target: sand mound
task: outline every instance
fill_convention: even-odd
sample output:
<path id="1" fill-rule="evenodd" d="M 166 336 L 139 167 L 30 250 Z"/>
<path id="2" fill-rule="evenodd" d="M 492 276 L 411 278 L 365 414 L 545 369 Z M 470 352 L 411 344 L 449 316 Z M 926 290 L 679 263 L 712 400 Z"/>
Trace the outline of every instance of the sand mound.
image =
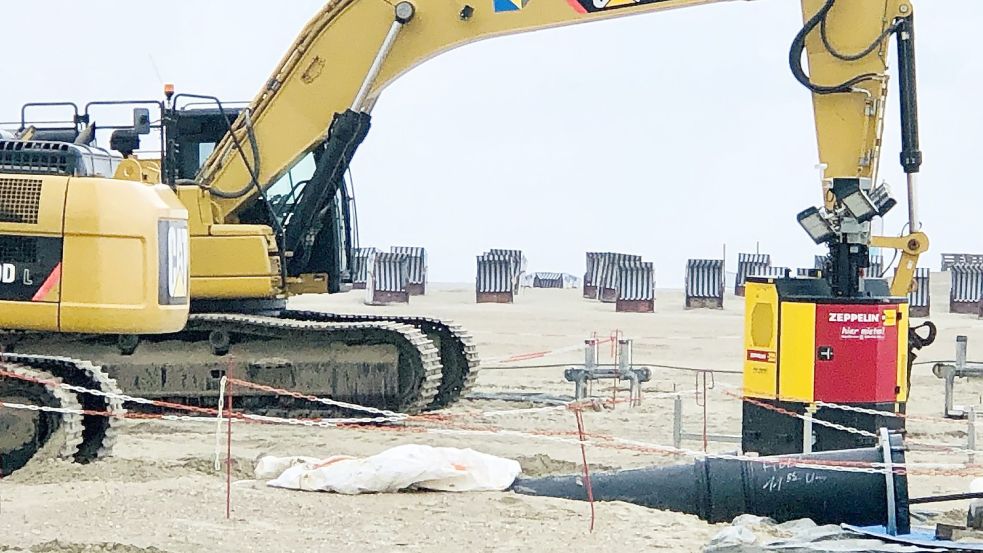
<path id="1" fill-rule="evenodd" d="M 555 459 L 545 454 L 536 454 L 531 456 L 519 456 L 514 458 L 519 462 L 522 469 L 522 474 L 529 477 L 534 477 L 571 474 L 579 474 L 583 471 L 581 465 L 578 463 Z M 591 471 L 604 471 L 617 470 L 617 467 L 613 467 L 605 465 L 592 463 L 589 467 Z"/>
<path id="2" fill-rule="evenodd" d="M 83 465 L 62 460 L 50 459 L 32 463 L 23 469 L 6 478 L 7 482 L 23 484 L 46 484 L 91 481 L 145 482 L 167 478 L 186 476 L 190 473 L 213 475 L 217 478 L 225 478 L 225 466 L 223 461 L 221 470 L 215 472 L 212 459 L 194 458 L 182 459 L 176 462 L 111 458 L 99 462 Z M 251 459 L 233 458 L 233 480 L 253 479 L 254 463 Z"/>

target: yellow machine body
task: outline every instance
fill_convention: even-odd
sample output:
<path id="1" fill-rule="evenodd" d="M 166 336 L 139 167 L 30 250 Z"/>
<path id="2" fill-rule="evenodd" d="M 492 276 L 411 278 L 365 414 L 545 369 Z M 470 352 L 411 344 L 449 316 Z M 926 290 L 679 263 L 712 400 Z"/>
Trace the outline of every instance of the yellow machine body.
<path id="1" fill-rule="evenodd" d="M 167 186 L 124 180 L 46 175 L 16 177 L 0 176 L 0 328 L 77 333 L 154 334 L 180 331 L 187 322 L 190 294 L 188 277 L 189 247 L 186 210 Z"/>
<path id="2" fill-rule="evenodd" d="M 643 0 L 599 3 L 587 0 L 521 2 L 517 0 L 497 0 L 481 6 L 451 6 L 436 0 L 420 0 L 398 4 L 411 11 L 394 19 L 394 4 L 361 0 L 329 1 L 306 25 L 255 99 L 204 161 L 195 183 L 172 186 L 188 213 L 191 239 L 190 296 L 196 300 L 282 299 L 294 293 L 327 291 L 325 275 L 311 270 L 285 277 L 282 265 L 294 252 L 280 252 L 273 227 L 260 224 L 242 224 L 242 213 L 256 206 L 262 196 L 323 141 L 335 115 L 350 110 L 369 113 L 385 87 L 406 72 L 442 52 L 487 38 L 679 8 L 714 4 L 722 0 Z M 828 206 L 830 177 L 876 178 L 887 86 L 888 41 L 882 40 L 864 56 L 848 61 L 837 58 L 821 42 L 817 31 L 805 37 L 810 81 L 821 85 L 846 81 L 858 75 L 870 75 L 845 93 L 812 95 L 820 161 L 826 168 L 823 192 Z M 895 18 L 911 16 L 913 8 L 910 0 L 874 0 L 859 2 L 840 1 L 829 11 L 825 28 L 831 43 L 841 52 L 859 52 L 883 36 Z M 902 263 L 892 290 L 897 294 L 909 290 L 917 256 L 927 248 L 927 238 L 919 232 L 881 245 L 902 248 Z M 116 179 L 137 182 L 158 182 L 162 177 L 161 161 L 127 158 L 121 162 Z M 110 328 L 94 310 L 84 316 L 67 302 L 59 313 L 59 323 L 74 329 L 86 328 L 84 317 L 95 317 L 90 332 Z M 90 200 L 80 199 L 79 209 L 69 202 L 66 221 L 108 217 L 101 210 L 88 212 Z M 801 0 L 803 20 L 809 20 L 826 5 L 827 0 Z M 16 328 L 51 325 L 31 323 L 47 319 L 37 314 L 22 320 L 11 315 L 3 321 Z M 91 282 L 109 283 L 126 273 L 120 262 L 109 276 L 92 272 Z M 126 241 L 110 242 L 119 260 L 136 252 L 124 253 Z M 120 195 L 112 200 L 134 213 L 142 210 Z M 79 303 L 97 306 L 101 291 Z M 131 293 L 123 303 L 137 304 L 137 297 Z M 30 313 L 50 312 L 35 306 Z M 105 321 L 118 320 L 110 311 Z M 140 234 L 122 227 L 120 233 Z M 153 326 L 149 318 L 140 329 Z M 73 213 L 92 213 L 74 219 Z M 106 254 L 93 259 L 109 260 Z"/>

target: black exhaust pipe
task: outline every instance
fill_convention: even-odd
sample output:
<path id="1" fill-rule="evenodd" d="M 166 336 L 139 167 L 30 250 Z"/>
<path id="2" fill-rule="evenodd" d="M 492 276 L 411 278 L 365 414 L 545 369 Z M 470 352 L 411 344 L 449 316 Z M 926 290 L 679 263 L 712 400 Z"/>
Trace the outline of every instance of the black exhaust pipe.
<path id="1" fill-rule="evenodd" d="M 623 501 L 657 509 L 669 510 L 696 515 L 710 523 L 729 522 L 740 514 L 752 514 L 771 518 L 779 522 L 809 518 L 819 524 L 894 525 L 900 534 L 910 532 L 907 480 L 903 474 L 889 474 L 881 468 L 876 472 L 851 472 L 796 466 L 803 464 L 839 464 L 846 467 L 865 467 L 872 463 L 885 463 L 888 456 L 892 465 L 905 464 L 900 436 L 891 436 L 889 447 L 844 450 L 789 456 L 763 457 L 759 460 L 711 459 L 700 460 L 691 465 L 675 465 L 590 474 L 593 496 L 597 501 Z M 586 493 L 579 475 L 517 479 L 511 489 L 520 494 L 586 500 Z"/>

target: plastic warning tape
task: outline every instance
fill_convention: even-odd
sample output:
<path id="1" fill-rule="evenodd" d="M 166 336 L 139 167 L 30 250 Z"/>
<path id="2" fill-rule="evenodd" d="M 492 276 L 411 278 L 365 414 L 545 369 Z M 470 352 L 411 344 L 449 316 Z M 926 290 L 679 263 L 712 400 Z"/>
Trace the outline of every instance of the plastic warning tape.
<path id="1" fill-rule="evenodd" d="M 484 359 L 482 364 L 500 364 L 518 362 L 531 360 L 573 351 L 583 350 L 585 344 L 580 344 L 556 349 L 525 353 L 495 358 Z M 613 342 L 613 338 L 596 339 L 597 345 Z"/>
<path id="2" fill-rule="evenodd" d="M 334 418 L 312 419 L 327 426 L 335 426 L 345 424 L 352 424 L 394 422 L 405 420 L 409 415 L 396 413 L 365 406 L 332 400 L 264 386 L 237 379 L 229 379 L 237 385 L 259 389 L 282 395 L 310 400 L 327 405 L 372 413 L 381 414 L 381 417 L 358 418 Z M 142 398 L 120 393 L 112 393 L 77 386 L 58 381 L 50 381 L 21 375 L 0 369 L 0 376 L 27 381 L 50 387 L 58 387 L 72 392 L 115 399 L 126 402 L 209 415 L 213 417 L 220 414 L 220 409 L 192 406 L 170 402 Z M 241 413 L 233 413 L 233 418 L 256 420 L 260 422 L 275 422 L 294 421 L 289 424 L 310 426 L 310 422 L 303 419 L 289 419 Z M 117 416 L 119 414 L 97 411 L 90 411 L 82 414 L 105 416 Z M 150 417 L 138 415 L 119 415 L 122 418 L 163 418 L 163 416 Z M 42 411 L 55 408 L 33 406 Z M 178 416 L 172 420 L 185 420 Z"/>
<path id="3" fill-rule="evenodd" d="M 712 459 L 743 461 L 782 467 L 792 467 L 805 469 L 878 474 L 883 474 L 886 469 L 885 463 L 863 463 L 804 461 L 788 458 L 772 458 L 713 453 L 677 448 L 669 446 L 613 437 L 608 437 L 602 441 L 559 436 L 547 433 L 539 434 L 510 430 L 491 429 L 479 430 L 444 428 L 427 429 L 428 433 L 441 435 L 482 436 L 496 436 L 513 437 L 579 446 L 583 444 L 596 447 L 632 450 L 688 457 L 699 460 Z M 907 463 L 891 465 L 892 470 L 899 474 L 917 474 L 919 469 L 928 469 L 934 471 L 951 471 L 954 476 L 968 469 L 974 470 L 983 475 L 983 467 L 975 467 L 963 464 L 947 464 L 933 463 L 929 464 Z"/>
<path id="4" fill-rule="evenodd" d="M 965 425 L 965 421 L 940 417 L 920 416 L 903 413 L 897 413 L 881 411 L 854 406 L 820 401 L 815 403 L 818 406 L 863 414 L 886 416 L 895 418 L 913 420 L 919 420 L 935 422 L 943 422 L 951 424 Z"/>
<path id="5" fill-rule="evenodd" d="M 391 411 L 345 402 L 318 397 L 298 392 L 254 383 L 234 378 L 228 378 L 229 383 L 243 387 L 249 388 L 275 394 L 281 396 L 290 397 L 307 400 L 329 406 L 358 411 L 381 415 L 381 418 L 367 419 L 371 422 L 393 422 L 406 419 L 408 415 Z"/>

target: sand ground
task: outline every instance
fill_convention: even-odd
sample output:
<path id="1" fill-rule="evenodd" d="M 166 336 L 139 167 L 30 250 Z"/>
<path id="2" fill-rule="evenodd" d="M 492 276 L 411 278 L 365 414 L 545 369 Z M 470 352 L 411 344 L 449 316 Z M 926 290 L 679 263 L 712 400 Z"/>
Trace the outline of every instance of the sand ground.
<path id="1" fill-rule="evenodd" d="M 210 467 L 215 446 L 214 425 L 190 422 L 128 421 L 113 459 L 84 467 L 49 461 L 0 481 L 0 551 L 217 551 L 320 551 L 344 547 L 352 551 L 595 551 L 600 549 L 698 551 L 719 528 L 689 516 L 616 503 L 597 504 L 596 529 L 590 534 L 588 503 L 496 493 L 465 494 L 409 493 L 353 497 L 275 490 L 248 479 L 252 460 L 261 453 L 321 456 L 336 454 L 369 455 L 405 442 L 470 448 L 519 460 L 528 474 L 563 473 L 579 471 L 580 449 L 576 445 L 505 435 L 479 435 L 235 425 L 233 453 L 237 460 L 231 521 L 225 520 L 225 479 Z M 469 285 L 436 285 L 427 297 L 414 297 L 409 306 L 365 307 L 361 292 L 293 299 L 293 307 L 341 312 L 416 314 L 456 320 L 473 333 L 483 359 L 516 354 L 575 346 L 596 331 L 603 338 L 618 330 L 634 341 L 635 362 L 740 371 L 742 355 L 743 299 L 727 296 L 724 310 L 683 310 L 681 291 L 659 290 L 656 314 L 618 314 L 611 305 L 583 300 L 578 290 L 525 290 L 514 305 L 476 305 Z M 585 412 L 587 431 L 671 446 L 673 401 L 658 392 L 682 391 L 687 432 L 702 431 L 703 411 L 694 394 L 695 376 L 690 372 L 659 369 L 645 388 L 648 398 L 640 407 Z M 916 367 L 910 409 L 913 414 L 936 419 L 910 421 L 911 438 L 917 442 L 966 444 L 966 424 L 941 421 L 943 386 L 926 364 Z M 486 412 L 523 407 L 497 401 L 463 401 L 447 411 L 463 424 L 512 430 L 563 433 L 576 430 L 573 413 L 560 411 L 484 416 Z M 921 361 L 952 359 L 955 335 L 969 335 L 971 360 L 974 344 L 983 343 L 983 323 L 972 316 L 947 314 L 947 278 L 938 274 L 933 285 L 934 320 L 941 330 L 936 344 L 922 353 Z M 531 391 L 570 395 L 573 386 L 562 379 L 563 368 L 482 371 L 477 392 Z M 721 374 L 713 379 L 707 407 L 707 428 L 712 433 L 739 434 L 741 404 L 728 393 L 740 385 L 740 376 Z M 628 467 L 689 460 L 616 448 L 589 448 L 588 459 L 593 467 Z M 911 477 L 911 495 L 965 490 L 973 475 L 919 475 Z M 956 403 L 979 405 L 983 382 L 959 382 Z M 910 461 L 963 463 L 965 454 L 911 452 Z M 575 350 L 542 359 L 542 363 L 581 363 L 583 352 Z M 712 451 L 732 451 L 735 445 L 710 444 Z M 937 507 L 955 513 L 965 505 L 955 503 Z M 700 441 L 688 441 L 685 446 L 700 449 Z"/>

